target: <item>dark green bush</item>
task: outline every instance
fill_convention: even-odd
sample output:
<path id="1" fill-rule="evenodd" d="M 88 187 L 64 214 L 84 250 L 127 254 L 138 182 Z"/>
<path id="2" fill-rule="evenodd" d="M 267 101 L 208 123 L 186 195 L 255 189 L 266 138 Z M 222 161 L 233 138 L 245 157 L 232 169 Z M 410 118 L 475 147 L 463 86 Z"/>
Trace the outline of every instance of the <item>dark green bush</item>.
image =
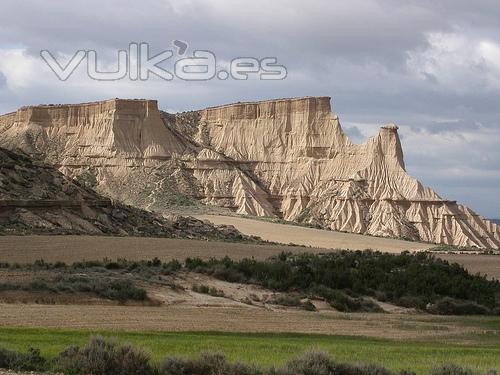
<path id="1" fill-rule="evenodd" d="M 427 309 L 430 313 L 445 315 L 486 315 L 492 313 L 491 310 L 486 307 L 470 301 L 462 301 L 447 297 L 446 297 L 439 300 L 434 304 L 428 306 Z"/>
<path id="2" fill-rule="evenodd" d="M 185 262 L 186 269 L 207 274 L 224 281 L 257 284 L 274 291 L 307 295 L 311 298 L 322 297 L 339 311 L 381 311 L 379 306 L 367 296 L 398 305 L 441 314 L 500 314 L 500 282 L 487 279 L 484 275 L 471 275 L 459 264 L 452 264 L 426 253 L 416 253 L 391 254 L 369 251 L 339 251 L 326 254 L 292 254 L 284 253 L 265 261 L 250 259 L 234 261 L 229 258 L 204 260 L 196 258 L 188 258 Z M 90 292 L 103 297 L 121 301 L 147 299 L 146 292 L 134 286 L 134 279 L 147 280 L 179 271 L 183 266 L 175 260 L 164 264 L 156 258 L 149 261 L 110 260 L 77 262 L 70 266 L 48 263 L 40 259 L 32 265 L 8 265 L 14 269 L 57 269 L 61 274 L 66 275 L 86 270 L 99 275 L 82 277 L 71 280 L 62 280 L 56 285 L 46 281 L 39 281 L 30 286 L 22 285 L 0 284 L 0 290 L 14 290 L 22 287 L 31 290 Z M 209 287 L 204 293 L 219 295 L 216 289 L 211 291 Z M 444 298 L 449 298 L 458 302 L 451 302 Z"/>
<path id="3" fill-rule="evenodd" d="M 191 270 L 204 273 L 229 282 L 255 283 L 276 291 L 284 292 L 297 291 L 305 293 L 311 293 L 319 288 L 324 288 L 330 296 L 318 294 L 327 300 L 336 308 L 342 311 L 380 311 L 378 305 L 360 296 L 382 296 L 385 301 L 404 306 L 425 309 L 428 304 L 433 304 L 445 297 L 471 302 L 493 310 L 499 306 L 495 296 L 500 292 L 500 282 L 489 280 L 483 275 L 472 275 L 456 263 L 452 264 L 426 253 L 416 253 L 391 254 L 369 251 L 340 251 L 326 254 L 292 254 L 284 253 L 265 261 L 250 259 L 234 261 L 227 257 L 220 260 L 213 259 L 206 261 L 191 258 L 186 260 L 186 267 Z M 479 313 L 480 309 L 475 306 L 474 312 Z"/>
<path id="4" fill-rule="evenodd" d="M 382 312 L 383 310 L 375 303 L 365 298 L 356 297 L 352 297 L 340 290 L 334 290 L 324 286 L 315 286 L 309 291 L 313 294 L 323 298 L 334 308 L 339 311 L 346 312 Z"/>

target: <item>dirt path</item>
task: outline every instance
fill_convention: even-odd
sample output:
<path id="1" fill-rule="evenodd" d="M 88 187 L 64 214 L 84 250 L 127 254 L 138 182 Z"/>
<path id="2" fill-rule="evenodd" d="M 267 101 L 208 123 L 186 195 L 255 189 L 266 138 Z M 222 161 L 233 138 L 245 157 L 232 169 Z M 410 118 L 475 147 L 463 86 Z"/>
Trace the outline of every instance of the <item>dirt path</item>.
<path id="1" fill-rule="evenodd" d="M 259 236 L 266 240 L 286 244 L 292 243 L 298 245 L 334 249 L 342 249 L 361 250 L 370 249 L 396 253 L 407 250 L 425 250 L 431 248 L 433 245 L 422 243 L 386 238 L 375 237 L 350 233 L 346 233 L 315 229 L 293 225 L 281 224 L 241 217 L 214 215 L 196 215 L 197 219 L 208 220 L 216 224 L 221 224 L 234 225 L 237 229 L 246 234 Z"/>

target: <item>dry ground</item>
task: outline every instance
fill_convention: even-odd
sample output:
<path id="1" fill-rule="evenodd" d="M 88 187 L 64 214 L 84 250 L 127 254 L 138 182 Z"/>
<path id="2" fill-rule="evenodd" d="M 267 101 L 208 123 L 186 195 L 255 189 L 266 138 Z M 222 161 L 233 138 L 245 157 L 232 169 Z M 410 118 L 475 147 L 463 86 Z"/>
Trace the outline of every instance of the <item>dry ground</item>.
<path id="1" fill-rule="evenodd" d="M 332 249 L 342 249 L 361 250 L 370 249 L 398 253 L 407 250 L 425 250 L 433 247 L 433 245 L 424 243 L 406 241 L 388 238 L 383 238 L 350 233 L 337 232 L 286 224 L 272 223 L 267 221 L 242 217 L 215 215 L 197 215 L 197 219 L 208 220 L 216 224 L 221 224 L 232 225 L 245 234 L 258 236 L 269 241 L 286 244 L 292 243 L 298 245 Z"/>
<path id="2" fill-rule="evenodd" d="M 38 259 L 43 259 L 49 262 L 61 261 L 70 262 L 85 260 L 125 258 L 129 260 L 143 260 L 157 257 L 164 261 L 175 259 L 183 260 L 187 257 L 199 257 L 205 259 L 213 257 L 223 257 L 227 255 L 234 259 L 240 259 L 253 256 L 258 259 L 264 259 L 284 251 L 291 252 L 324 252 L 324 249 L 310 249 L 298 246 L 294 247 L 282 245 L 263 245 L 236 243 L 162 238 L 130 237 L 77 236 L 0 236 L 0 261 L 9 262 L 30 263 Z"/>
<path id="3" fill-rule="evenodd" d="M 465 254 L 438 254 L 439 257 L 446 260 L 464 265 L 468 270 L 470 272 L 474 274 L 477 273 L 485 274 L 492 278 L 497 278 L 495 279 L 500 280 L 500 256 L 498 255 Z"/>
<path id="4" fill-rule="evenodd" d="M 175 259 L 183 260 L 187 257 L 199 257 L 204 259 L 229 256 L 235 260 L 250 257 L 262 260 L 285 251 L 299 253 L 303 252 L 324 253 L 332 250 L 318 248 L 280 245 L 264 245 L 175 239 L 131 237 L 71 236 L 0 236 L 0 262 L 23 263 L 31 263 L 39 259 L 43 259 L 49 262 L 61 261 L 69 263 L 82 260 L 92 260 L 125 258 L 129 260 L 143 260 L 157 257 L 164 261 Z M 488 276 L 500 279 L 500 256 L 473 254 L 436 254 L 444 259 L 461 264 L 474 273 L 479 272 L 488 274 Z M 293 226 L 294 229 L 305 229 Z"/>
<path id="5" fill-rule="evenodd" d="M 341 313 L 332 311 L 310 312 L 295 310 L 271 310 L 262 308 L 229 306 L 221 307 L 166 306 L 160 307 L 130 306 L 98 306 L 15 304 L 0 304 L 0 327 L 31 327 L 139 331 L 206 331 L 243 332 L 285 332 L 359 336 L 380 338 L 422 340 L 434 339 L 445 342 L 464 343 L 482 342 L 477 335 L 497 335 L 495 328 L 487 328 L 488 318 L 478 318 L 469 324 L 465 318 L 410 314 Z M 480 322 L 485 321 L 485 328 Z"/>
<path id="6" fill-rule="evenodd" d="M 29 327 L 137 331 L 206 331 L 243 332 L 287 332 L 315 334 L 361 336 L 401 340 L 436 340 L 442 342 L 474 344 L 485 344 L 484 339 L 498 336 L 498 317 L 455 317 L 430 315 L 384 303 L 379 305 L 389 313 L 343 313 L 336 311 L 323 301 L 312 300 L 318 311 L 314 312 L 304 311 L 299 308 L 278 306 L 272 302 L 278 294 L 259 286 L 227 282 L 192 272 L 180 272 L 168 277 L 167 283 L 159 281 L 144 281 L 138 285 L 145 288 L 153 302 L 148 305 L 130 302 L 125 306 L 115 302 L 78 294 L 63 296 L 50 302 L 51 296 L 41 296 L 37 293 L 19 296 L 14 294 L 5 296 L 5 292 L 0 293 L 0 327 Z M 5 270 L 0 273 L 0 280 L 21 281 L 31 278 L 26 272 Z M 192 291 L 193 285 L 207 285 L 223 292 L 222 298 Z"/>

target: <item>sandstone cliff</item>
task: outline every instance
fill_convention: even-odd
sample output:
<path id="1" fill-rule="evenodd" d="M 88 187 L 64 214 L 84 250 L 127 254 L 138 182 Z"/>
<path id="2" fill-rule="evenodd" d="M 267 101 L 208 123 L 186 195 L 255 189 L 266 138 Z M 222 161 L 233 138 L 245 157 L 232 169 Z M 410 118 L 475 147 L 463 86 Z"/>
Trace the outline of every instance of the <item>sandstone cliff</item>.
<path id="1" fill-rule="evenodd" d="M 250 103 L 239 103 L 174 115 L 160 112 L 154 100 L 114 100 L 88 104 L 26 107 L 0 118 L 0 145 L 11 149 L 20 148 L 55 165 L 64 173 L 91 185 L 104 194 L 138 206 L 166 212 L 171 204 L 189 203 L 196 199 L 208 204 L 227 207 L 241 214 L 276 217 L 314 224 L 329 229 L 463 246 L 500 248 L 500 228 L 467 208 L 442 198 L 406 173 L 397 126 L 391 124 L 382 127 L 378 135 L 361 145 L 353 144 L 343 132 L 338 117 L 332 113 L 329 97 L 308 97 L 297 99 L 284 99 Z"/>

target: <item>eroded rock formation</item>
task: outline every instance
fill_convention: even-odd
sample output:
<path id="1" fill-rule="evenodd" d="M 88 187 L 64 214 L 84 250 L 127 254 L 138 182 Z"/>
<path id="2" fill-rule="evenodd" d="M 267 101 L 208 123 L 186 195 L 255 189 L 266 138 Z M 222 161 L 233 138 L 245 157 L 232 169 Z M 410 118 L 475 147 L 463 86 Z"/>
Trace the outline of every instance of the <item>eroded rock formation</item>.
<path id="1" fill-rule="evenodd" d="M 445 200 L 406 173 L 397 125 L 384 125 L 377 136 L 360 145 L 353 144 L 343 132 L 338 117 L 332 113 L 329 97 L 308 97 L 297 99 L 284 99 L 250 103 L 239 103 L 174 115 L 160 112 L 154 100 L 113 100 L 89 104 L 25 107 L 14 113 L 0 117 L 0 145 L 13 149 L 18 148 L 54 164 L 64 173 L 85 182 L 107 195 L 141 207 L 165 211 L 173 204 L 185 203 L 196 198 L 208 204 L 227 207 L 241 214 L 276 217 L 315 224 L 328 229 L 464 246 L 500 248 L 500 228 L 454 201 Z"/>

